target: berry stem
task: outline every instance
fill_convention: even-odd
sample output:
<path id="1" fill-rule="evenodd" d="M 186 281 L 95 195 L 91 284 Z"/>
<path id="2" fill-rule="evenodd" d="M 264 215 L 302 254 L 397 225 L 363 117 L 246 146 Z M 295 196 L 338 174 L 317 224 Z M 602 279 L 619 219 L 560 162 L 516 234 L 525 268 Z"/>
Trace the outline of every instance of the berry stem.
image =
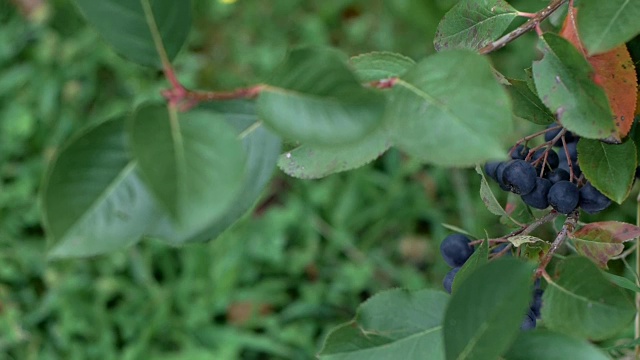
<path id="1" fill-rule="evenodd" d="M 570 181 L 573 182 L 575 178 L 572 161 L 568 149 L 566 141 L 565 136 L 566 129 L 557 134 L 562 137 L 561 138 L 563 146 L 567 160 L 568 168 L 569 166 L 570 177 Z"/>
<path id="2" fill-rule="evenodd" d="M 538 268 L 536 272 L 536 277 L 540 277 L 545 272 L 545 268 L 551 260 L 554 254 L 562 245 L 570 233 L 573 232 L 577 224 L 579 217 L 579 211 L 575 211 L 570 214 L 567 217 L 560 232 L 558 233 L 549 250 L 542 259 Z"/>
<path id="3" fill-rule="evenodd" d="M 490 43 L 479 50 L 479 54 L 487 54 L 500 49 L 524 34 L 529 31 L 536 29 L 540 32 L 539 24 L 554 12 L 562 5 L 566 3 L 569 0 L 552 0 L 548 6 L 537 12 L 524 24 L 497 40 Z"/>

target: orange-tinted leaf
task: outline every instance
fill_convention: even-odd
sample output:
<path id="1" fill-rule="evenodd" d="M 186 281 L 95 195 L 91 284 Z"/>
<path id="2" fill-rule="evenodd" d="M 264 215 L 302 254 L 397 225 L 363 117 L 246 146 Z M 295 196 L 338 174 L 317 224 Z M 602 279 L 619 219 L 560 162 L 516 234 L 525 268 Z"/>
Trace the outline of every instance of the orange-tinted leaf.
<path id="1" fill-rule="evenodd" d="M 640 236 L 640 227 L 625 223 L 612 221 L 589 223 L 573 233 L 570 236 L 574 243 L 576 250 L 582 255 L 590 259 L 602 268 L 607 268 L 607 261 L 623 252 L 624 247 L 623 243 Z"/>
<path id="2" fill-rule="evenodd" d="M 571 8 L 562 28 L 560 35 L 569 41 L 582 52 L 594 69 L 594 82 L 603 87 L 606 93 L 614 115 L 615 123 L 620 138 L 624 138 L 630 131 L 636 110 L 637 92 L 637 81 L 635 67 L 626 45 L 621 45 L 608 52 L 592 56 L 587 56 L 587 52 L 579 39 L 576 22 L 577 8 Z"/>

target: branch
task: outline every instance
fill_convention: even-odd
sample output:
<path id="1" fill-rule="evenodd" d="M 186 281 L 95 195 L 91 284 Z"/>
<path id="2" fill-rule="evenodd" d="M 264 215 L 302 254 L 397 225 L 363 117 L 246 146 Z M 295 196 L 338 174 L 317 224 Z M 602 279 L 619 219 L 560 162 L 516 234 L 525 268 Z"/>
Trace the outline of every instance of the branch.
<path id="1" fill-rule="evenodd" d="M 520 235 L 524 236 L 529 234 L 537 228 L 542 225 L 552 221 L 561 214 L 555 211 L 552 211 L 530 224 L 522 227 L 510 233 L 499 238 L 489 239 L 488 241 L 491 243 L 500 243 L 507 242 L 507 239 L 514 236 Z M 484 242 L 484 240 L 474 240 L 469 244 L 474 245 Z"/>
<path id="2" fill-rule="evenodd" d="M 542 259 L 538 268 L 536 272 L 536 277 L 540 277 L 545 272 L 545 268 L 551 260 L 553 256 L 565 241 L 569 233 L 573 232 L 577 224 L 579 217 L 579 210 L 573 210 L 575 211 L 568 215 L 562 228 L 558 234 L 556 238 L 552 244 L 549 250 Z"/>
<path id="3" fill-rule="evenodd" d="M 569 0 L 552 0 L 545 8 L 536 13 L 524 24 L 497 40 L 485 46 L 479 50 L 479 54 L 487 54 L 500 49 L 527 32 L 537 28 L 542 21 L 543 21 L 554 12 L 562 5 Z"/>

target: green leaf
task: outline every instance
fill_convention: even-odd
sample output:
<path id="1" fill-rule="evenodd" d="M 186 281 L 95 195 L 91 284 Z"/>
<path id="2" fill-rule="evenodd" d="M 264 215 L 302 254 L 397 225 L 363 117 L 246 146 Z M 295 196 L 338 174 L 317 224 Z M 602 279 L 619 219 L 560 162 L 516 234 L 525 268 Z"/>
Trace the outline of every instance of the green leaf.
<path id="1" fill-rule="evenodd" d="M 566 40 L 557 35 L 548 33 L 539 39 L 539 48 L 543 54 L 543 58 L 533 63 L 533 76 L 538 95 L 549 109 L 556 114 L 564 127 L 583 137 L 597 139 L 611 138 L 619 141 L 608 99 L 602 87 L 595 84 L 592 80 L 593 69 L 581 53 Z"/>
<path id="2" fill-rule="evenodd" d="M 640 2 L 633 0 L 581 0 L 579 4 L 579 9 L 577 22 L 578 26 L 578 32 L 583 43 L 590 55 L 606 52 L 630 40 L 636 35 L 640 33 Z"/>
<path id="3" fill-rule="evenodd" d="M 148 225 L 148 219 L 154 216 L 156 209 L 154 199 L 138 176 L 135 162 L 130 158 L 127 148 L 123 118 L 117 118 L 88 129 L 66 145 L 51 164 L 45 179 L 41 196 L 44 221 L 50 243 L 50 256 L 55 257 L 90 256 L 121 249 L 138 241 L 146 230 Z"/>
<path id="4" fill-rule="evenodd" d="M 460 284 L 464 283 L 465 279 L 475 272 L 477 268 L 487 263 L 488 262 L 489 246 L 489 241 L 485 240 L 474 252 L 468 260 L 464 264 L 455 276 L 454 281 L 452 285 L 452 293 L 456 292 L 460 286 Z"/>
<path id="5" fill-rule="evenodd" d="M 388 138 L 388 134 L 384 129 L 380 128 L 373 133 L 358 141 L 351 144 L 329 147 L 316 147 L 308 145 L 303 145 L 280 156 L 278 163 L 279 168 L 287 174 L 294 177 L 306 179 L 311 179 L 320 178 L 331 174 L 356 168 L 364 165 L 378 158 L 391 146 L 391 142 Z"/>
<path id="6" fill-rule="evenodd" d="M 573 338 L 564 334 L 545 331 L 536 330 L 532 331 L 520 332 L 518 336 L 507 353 L 505 354 L 505 358 L 511 360 L 564 360 L 569 359 L 592 360 L 606 360 L 610 359 L 608 356 L 595 346 L 586 341 Z"/>
<path id="7" fill-rule="evenodd" d="M 227 125 L 222 117 L 214 113 L 197 110 L 178 115 L 175 111 L 161 106 L 147 105 L 137 110 L 130 120 L 129 131 L 132 151 L 142 173 L 143 178 L 159 201 L 169 213 L 177 228 L 186 231 L 200 230 L 213 220 L 218 218 L 229 208 L 239 191 L 243 180 L 245 165 L 245 154 L 233 130 Z"/>
<path id="8" fill-rule="evenodd" d="M 438 51 L 463 48 L 477 50 L 497 39 L 509 26 L 517 16 L 517 11 L 504 0 L 462 0 L 451 9 L 440 22 L 434 40 L 434 47 Z"/>
<path id="9" fill-rule="evenodd" d="M 519 247 L 525 244 L 546 243 L 545 241 L 539 238 L 533 236 L 527 235 L 515 235 L 517 236 L 512 236 L 507 239 L 508 241 L 512 243 L 514 247 Z"/>
<path id="10" fill-rule="evenodd" d="M 444 354 L 442 342 L 442 321 L 446 305 L 449 298 L 445 293 L 431 290 L 423 290 L 412 292 L 400 289 L 396 289 L 379 293 L 365 302 L 359 308 L 355 319 L 332 330 L 328 336 L 319 355 L 320 360 L 346 360 L 365 359 L 369 360 L 398 359 L 408 360 L 428 358 L 432 360 L 444 359 Z"/>
<path id="11" fill-rule="evenodd" d="M 521 324 L 531 300 L 532 284 L 532 276 L 536 265 L 511 258 L 504 258 L 486 264 L 478 269 L 463 282 L 457 292 L 453 294 L 445 315 L 444 328 L 444 338 L 446 358 L 459 360 L 468 359 L 497 359 L 509 346 L 517 335 Z"/>
<path id="12" fill-rule="evenodd" d="M 415 64 L 413 60 L 405 56 L 396 53 L 386 52 L 371 52 L 350 58 L 349 63 L 355 69 L 355 73 L 359 80 L 364 83 L 369 82 L 382 80 L 400 76 Z"/>
<path id="13" fill-rule="evenodd" d="M 577 252 L 591 260 L 599 266 L 603 268 L 607 268 L 607 262 L 612 258 L 621 254 L 624 249 L 623 243 L 634 239 L 640 236 L 640 227 L 621 222 L 611 221 L 606 221 L 587 224 L 578 230 L 569 235 L 573 242 Z"/>
<path id="14" fill-rule="evenodd" d="M 517 221 L 510 216 L 499 203 L 491 189 L 479 165 L 476 165 L 476 172 L 481 176 L 480 195 L 483 202 L 487 208 L 492 214 L 505 217 L 514 223 L 518 224 Z"/>
<path id="15" fill-rule="evenodd" d="M 241 139 L 246 155 L 246 174 L 239 193 L 233 201 L 231 206 L 225 210 L 224 214 L 210 222 L 204 229 L 198 232 L 188 231 L 179 231 L 173 224 L 170 218 L 166 216 L 158 222 L 150 236 L 156 237 L 173 244 L 208 241 L 219 236 L 253 207 L 271 178 L 281 149 L 281 143 L 280 139 L 263 126 L 257 118 L 253 102 L 237 101 L 232 102 L 210 103 L 198 108 L 203 110 L 214 111 L 224 117 L 229 125 L 235 128 L 237 135 Z"/>
<path id="16" fill-rule="evenodd" d="M 261 92 L 257 102 L 259 117 L 280 135 L 311 145 L 330 145 L 343 144 L 358 140 L 374 130 L 381 122 L 386 99 L 381 91 L 364 88 L 336 51 L 327 49 L 303 48 L 291 52 L 285 62 L 274 73 L 271 79 Z"/>
<path id="17" fill-rule="evenodd" d="M 595 188 L 612 200 L 620 204 L 628 197 L 632 187 L 637 164 L 636 153 L 636 148 L 634 142 L 630 139 L 621 144 L 607 144 L 597 140 L 581 139 L 577 145 L 579 165 L 586 178 L 590 181 Z"/>
<path id="18" fill-rule="evenodd" d="M 542 317 L 545 324 L 549 329 L 577 337 L 587 338 L 591 340 L 600 340 L 608 338 L 627 326 L 635 314 L 633 303 L 624 291 L 606 279 L 601 272 L 592 262 L 585 258 L 575 256 L 565 259 L 556 270 L 557 277 L 550 282 L 545 291 L 543 297 Z"/>
<path id="19" fill-rule="evenodd" d="M 513 103 L 514 115 L 519 118 L 532 122 L 536 124 L 545 125 L 555 122 L 555 117 L 542 102 L 535 93 L 532 92 L 526 81 L 511 79 L 509 79 L 510 85 L 506 87 Z"/>
<path id="20" fill-rule="evenodd" d="M 177 54 L 186 40 L 191 27 L 191 1 L 159 0 L 75 0 L 76 4 L 86 19 L 119 54 L 142 65 L 157 67 L 161 67 L 162 63 L 154 42 L 154 37 L 161 41 L 169 61 L 173 59 Z"/>
<path id="21" fill-rule="evenodd" d="M 622 288 L 630 290 L 634 292 L 636 292 L 640 293 L 640 287 L 639 287 L 631 280 L 627 278 L 609 273 L 603 271 L 602 273 L 606 279 L 607 279 L 614 284 Z"/>
<path id="22" fill-rule="evenodd" d="M 491 159 L 503 158 L 505 154 L 501 144 L 512 125 L 511 118 L 510 102 L 505 90 L 497 83 L 487 59 L 475 53 L 465 50 L 452 50 L 433 55 L 420 62 L 397 80 L 385 116 L 391 130 L 393 143 L 410 154 L 428 163 L 447 166 L 470 166 Z"/>

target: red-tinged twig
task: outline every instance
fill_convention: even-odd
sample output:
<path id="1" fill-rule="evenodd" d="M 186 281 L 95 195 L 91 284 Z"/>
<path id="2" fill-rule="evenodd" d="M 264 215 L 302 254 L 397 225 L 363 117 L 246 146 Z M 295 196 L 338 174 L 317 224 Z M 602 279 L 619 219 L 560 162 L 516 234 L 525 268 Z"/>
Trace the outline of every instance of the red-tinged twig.
<path id="1" fill-rule="evenodd" d="M 566 3 L 569 0 L 552 0 L 546 7 L 536 13 L 524 24 L 497 40 L 490 43 L 479 50 L 479 54 L 487 54 L 502 48 L 527 32 L 538 28 L 539 32 L 539 24 L 554 12 L 562 5 Z"/>
<path id="2" fill-rule="evenodd" d="M 549 250 L 541 260 L 538 268 L 536 272 L 536 277 L 540 277 L 545 271 L 546 267 L 549 263 L 554 255 L 562 245 L 570 233 L 572 233 L 576 228 L 579 217 L 579 211 L 575 210 L 575 211 L 568 215 L 564 223 L 562 229 L 558 233 Z"/>

